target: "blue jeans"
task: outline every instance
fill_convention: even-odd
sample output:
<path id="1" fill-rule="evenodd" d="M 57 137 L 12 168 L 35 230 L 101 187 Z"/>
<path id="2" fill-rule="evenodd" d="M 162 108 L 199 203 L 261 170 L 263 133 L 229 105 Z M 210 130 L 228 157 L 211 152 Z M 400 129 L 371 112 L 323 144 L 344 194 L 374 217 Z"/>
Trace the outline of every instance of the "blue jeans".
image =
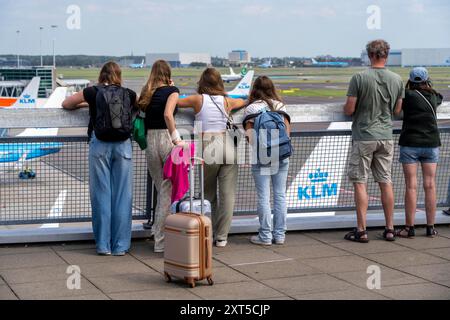
<path id="1" fill-rule="evenodd" d="M 93 228 L 97 251 L 99 253 L 117 253 L 126 252 L 130 249 L 131 241 L 132 217 L 132 176 L 133 172 L 132 153 L 132 144 L 130 139 L 123 142 L 105 142 L 99 140 L 93 135 L 89 148 L 89 180 Z"/>
<path id="2" fill-rule="evenodd" d="M 400 155 L 399 162 L 403 164 L 414 164 L 419 162 L 422 163 L 439 163 L 439 157 L 440 151 L 438 147 L 434 148 L 423 147 L 414 147 L 400 146 Z"/>
<path id="3" fill-rule="evenodd" d="M 289 160 L 287 159 L 271 167 L 263 167 L 259 165 L 252 165 L 252 172 L 255 182 L 257 194 L 257 210 L 260 224 L 259 233 L 260 240 L 271 244 L 272 240 L 281 241 L 285 240 L 287 211 L 286 198 L 286 186 L 289 164 Z M 272 226 L 272 215 L 270 203 L 270 185 L 272 182 L 274 204 L 273 217 L 273 229 Z"/>

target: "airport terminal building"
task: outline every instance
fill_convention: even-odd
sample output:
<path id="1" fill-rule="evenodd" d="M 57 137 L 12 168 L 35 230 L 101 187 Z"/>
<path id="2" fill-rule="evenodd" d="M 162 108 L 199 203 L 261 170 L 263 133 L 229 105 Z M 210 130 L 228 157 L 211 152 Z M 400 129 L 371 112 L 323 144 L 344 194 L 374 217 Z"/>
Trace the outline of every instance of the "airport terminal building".
<path id="1" fill-rule="evenodd" d="M 450 48 L 410 48 L 408 49 L 396 50 L 392 50 L 389 58 L 387 64 L 389 66 L 414 67 L 416 66 L 435 67 L 450 66 Z M 366 51 L 362 51 L 361 58 L 364 65 L 369 65 L 369 59 Z"/>
<path id="2" fill-rule="evenodd" d="M 152 66 L 154 62 L 161 59 L 168 61 L 172 68 L 189 67 L 193 63 L 202 63 L 207 65 L 211 65 L 211 55 L 208 53 L 147 53 L 145 62 L 147 66 Z"/>

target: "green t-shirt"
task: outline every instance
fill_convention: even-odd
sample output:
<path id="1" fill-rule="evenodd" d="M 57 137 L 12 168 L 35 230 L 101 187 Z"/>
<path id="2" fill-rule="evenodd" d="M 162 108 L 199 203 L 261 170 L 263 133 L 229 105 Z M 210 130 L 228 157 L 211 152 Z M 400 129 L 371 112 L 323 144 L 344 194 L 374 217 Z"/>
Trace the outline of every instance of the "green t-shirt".
<path id="1" fill-rule="evenodd" d="M 352 134 L 354 140 L 370 141 L 379 140 L 390 140 L 393 138 L 392 129 L 392 119 L 393 111 L 398 100 L 404 98 L 404 89 L 401 77 L 385 68 L 370 68 L 353 76 L 346 96 L 357 97 L 357 103 L 355 112 L 353 116 Z"/>

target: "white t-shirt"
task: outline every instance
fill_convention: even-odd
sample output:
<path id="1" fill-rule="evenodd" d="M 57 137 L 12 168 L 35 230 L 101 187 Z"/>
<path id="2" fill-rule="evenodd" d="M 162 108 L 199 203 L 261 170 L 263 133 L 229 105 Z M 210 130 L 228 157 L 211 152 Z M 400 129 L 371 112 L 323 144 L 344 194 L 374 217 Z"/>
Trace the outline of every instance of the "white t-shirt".
<path id="1" fill-rule="evenodd" d="M 265 109 L 270 109 L 266 102 L 262 101 L 256 101 L 245 108 L 244 114 L 244 118 L 254 114 L 258 114 L 259 113 Z M 286 107 L 282 102 L 273 100 L 273 104 L 274 108 L 276 111 L 280 111 L 287 112 L 287 108 Z M 250 122 L 254 122 L 254 119 L 251 119 Z"/>

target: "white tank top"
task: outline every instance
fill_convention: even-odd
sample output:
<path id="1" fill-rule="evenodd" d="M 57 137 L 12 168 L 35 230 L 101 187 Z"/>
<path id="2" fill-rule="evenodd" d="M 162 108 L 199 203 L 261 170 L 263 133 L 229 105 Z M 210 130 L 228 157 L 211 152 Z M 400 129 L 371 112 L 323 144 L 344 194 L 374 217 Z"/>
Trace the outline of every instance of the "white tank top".
<path id="1" fill-rule="evenodd" d="M 202 132 L 207 133 L 215 133 L 224 132 L 226 129 L 227 120 L 225 106 L 224 108 L 225 97 L 221 96 L 210 96 L 203 93 L 203 103 L 200 112 L 195 115 L 195 121 L 201 122 L 202 128 Z M 214 99 L 215 103 L 211 100 Z"/>

